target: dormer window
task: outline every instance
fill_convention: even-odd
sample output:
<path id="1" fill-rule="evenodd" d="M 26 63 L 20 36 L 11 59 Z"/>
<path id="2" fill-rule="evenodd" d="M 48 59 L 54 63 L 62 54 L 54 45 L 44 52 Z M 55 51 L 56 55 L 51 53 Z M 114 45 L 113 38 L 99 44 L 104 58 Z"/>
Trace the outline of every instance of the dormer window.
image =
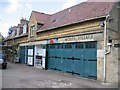
<path id="1" fill-rule="evenodd" d="M 27 33 L 27 25 L 24 25 L 23 28 L 23 34 Z"/>
<path id="2" fill-rule="evenodd" d="M 23 27 L 20 27 L 19 35 L 21 35 L 23 32 Z"/>
<path id="3" fill-rule="evenodd" d="M 32 25 L 30 28 L 30 36 L 34 36 L 35 30 L 35 25 Z"/>
<path id="4" fill-rule="evenodd" d="M 17 30 L 15 30 L 15 37 L 17 34 Z"/>

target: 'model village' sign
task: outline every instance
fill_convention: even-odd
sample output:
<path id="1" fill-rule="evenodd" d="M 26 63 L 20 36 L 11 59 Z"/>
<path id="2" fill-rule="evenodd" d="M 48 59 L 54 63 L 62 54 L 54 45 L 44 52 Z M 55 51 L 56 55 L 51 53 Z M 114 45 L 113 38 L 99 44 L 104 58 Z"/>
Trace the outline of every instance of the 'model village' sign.
<path id="1" fill-rule="evenodd" d="M 77 41 L 75 42 L 82 40 L 93 39 L 93 35 L 86 35 L 82 36 L 70 37 L 63 39 L 66 41 Z"/>
<path id="2" fill-rule="evenodd" d="M 91 34 L 87 35 L 75 36 L 69 37 L 59 38 L 51 39 L 47 40 L 47 44 L 61 43 L 73 42 L 77 42 L 88 41 L 94 41 L 102 39 L 101 36 L 102 38 L 102 34 L 100 33 L 98 34 Z"/>
<path id="3" fill-rule="evenodd" d="M 76 36 L 71 37 L 59 38 L 58 41 L 60 43 L 64 43 L 67 42 L 65 43 L 70 42 L 76 42 L 89 41 L 94 41 L 101 38 L 98 37 L 102 37 L 102 34 L 88 34 L 90 35 L 86 35 Z"/>

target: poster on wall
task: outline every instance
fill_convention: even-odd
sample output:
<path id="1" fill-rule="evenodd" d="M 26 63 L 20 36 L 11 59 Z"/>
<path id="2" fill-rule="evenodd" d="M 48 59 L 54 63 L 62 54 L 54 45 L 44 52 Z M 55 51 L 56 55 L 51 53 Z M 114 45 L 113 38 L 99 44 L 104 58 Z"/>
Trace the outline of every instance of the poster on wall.
<path id="1" fill-rule="evenodd" d="M 46 69 L 45 68 L 45 63 L 46 53 L 46 49 L 43 49 L 43 53 L 42 60 L 42 68 Z"/>
<path id="2" fill-rule="evenodd" d="M 33 55 L 33 49 L 28 49 L 28 55 L 34 56 Z"/>
<path id="3" fill-rule="evenodd" d="M 33 65 L 33 57 L 28 57 L 28 65 Z"/>
<path id="4" fill-rule="evenodd" d="M 34 66 L 38 68 L 44 68 L 45 70 L 45 61 L 46 53 L 46 49 L 43 49 L 43 45 L 39 45 L 35 47 L 35 53 Z"/>

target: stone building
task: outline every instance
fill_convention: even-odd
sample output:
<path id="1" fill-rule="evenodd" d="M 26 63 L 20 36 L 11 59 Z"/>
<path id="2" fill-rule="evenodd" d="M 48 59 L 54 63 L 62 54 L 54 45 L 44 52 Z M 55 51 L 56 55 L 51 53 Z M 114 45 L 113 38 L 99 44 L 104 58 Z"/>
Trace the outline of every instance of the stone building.
<path id="1" fill-rule="evenodd" d="M 29 25 L 27 41 L 25 42 L 21 42 L 20 44 L 21 56 L 23 63 L 33 66 L 51 70 L 59 71 L 62 72 L 89 78 L 95 79 L 109 83 L 118 84 L 119 82 L 119 73 L 120 51 L 120 3 L 118 2 L 84 2 L 82 3 L 74 6 L 58 12 L 54 14 L 51 15 L 34 11 L 32 12 L 30 17 L 28 27 Z"/>
<path id="2" fill-rule="evenodd" d="M 5 45 L 10 45 L 11 46 L 15 44 L 19 44 L 25 42 L 27 42 L 28 30 L 28 21 L 26 19 L 22 18 L 20 21 L 20 23 L 16 26 L 11 26 L 8 32 L 8 35 L 5 39 Z"/>

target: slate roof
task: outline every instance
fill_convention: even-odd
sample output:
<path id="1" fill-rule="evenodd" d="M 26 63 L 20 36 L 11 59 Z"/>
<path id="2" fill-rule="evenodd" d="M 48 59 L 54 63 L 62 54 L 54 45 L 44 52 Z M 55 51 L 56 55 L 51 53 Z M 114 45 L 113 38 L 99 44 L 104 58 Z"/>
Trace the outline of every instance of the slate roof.
<path id="1" fill-rule="evenodd" d="M 81 3 L 72 7 L 66 9 L 58 12 L 54 14 L 47 16 L 47 21 L 45 20 L 47 22 L 44 22 L 43 18 L 40 17 L 42 16 L 38 15 L 40 14 L 36 15 L 36 18 L 40 18 L 39 19 L 41 23 L 43 19 L 44 25 L 36 32 L 39 32 L 47 30 L 54 28 L 63 26 L 79 22 L 85 21 L 90 19 L 104 17 L 111 11 L 113 6 L 114 6 L 115 2 L 84 2 L 82 3 Z M 46 15 L 43 14 L 45 18 Z"/>
<path id="2" fill-rule="evenodd" d="M 32 11 L 33 16 L 36 18 L 37 22 L 41 24 L 45 24 L 45 23 L 48 19 L 50 16 L 51 15 L 47 14 L 35 11 Z"/>
<path id="3" fill-rule="evenodd" d="M 37 32 L 45 31 L 48 30 L 53 29 L 58 27 L 62 27 L 63 26 L 72 24 L 82 22 L 88 20 L 104 17 L 111 11 L 115 3 L 116 2 L 85 2 L 81 3 L 72 7 L 66 9 L 50 15 L 51 14 L 47 14 L 35 11 L 32 11 L 32 15 L 34 16 L 39 24 L 43 24 L 43 25 Z M 11 36 L 13 35 L 9 35 L 6 39 L 10 39 L 15 38 Z M 18 24 L 17 28 L 18 27 L 22 27 L 22 25 Z"/>

